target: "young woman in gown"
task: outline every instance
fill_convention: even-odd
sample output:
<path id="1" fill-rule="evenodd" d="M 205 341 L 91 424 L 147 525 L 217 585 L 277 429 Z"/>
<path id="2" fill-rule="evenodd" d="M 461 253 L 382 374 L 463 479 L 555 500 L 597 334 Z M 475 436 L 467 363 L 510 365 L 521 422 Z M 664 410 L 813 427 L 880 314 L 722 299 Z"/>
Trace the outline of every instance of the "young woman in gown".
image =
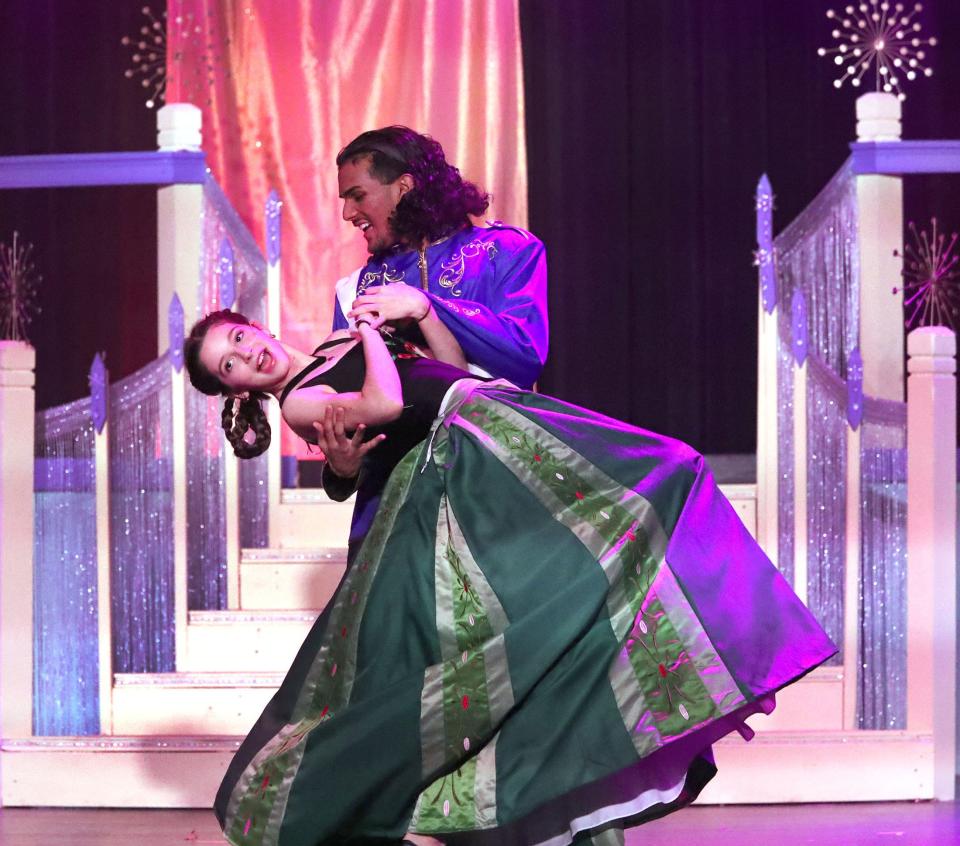
<path id="1" fill-rule="evenodd" d="M 312 356 L 289 348 L 238 314 L 213 313 L 195 326 L 184 348 L 192 381 L 201 391 L 228 396 L 223 425 L 238 454 L 256 454 L 270 441 L 259 400 L 275 396 L 289 425 L 306 440 L 316 440 L 314 422 L 336 409 L 340 423 L 368 446 L 384 438 L 401 457 L 391 476 L 375 521 L 332 599 L 309 633 L 282 685 L 238 751 L 218 793 L 215 809 L 230 843 L 286 846 L 399 843 L 408 831 L 455 844 L 527 845 L 622 842 L 614 833 L 691 803 L 715 772 L 710 746 L 756 712 L 772 710 L 774 693 L 831 657 L 836 648 L 744 528 L 699 455 L 682 443 L 503 382 L 484 382 L 466 374 L 457 343 L 432 313 L 420 325 L 437 361 L 367 325 L 328 339 Z"/>

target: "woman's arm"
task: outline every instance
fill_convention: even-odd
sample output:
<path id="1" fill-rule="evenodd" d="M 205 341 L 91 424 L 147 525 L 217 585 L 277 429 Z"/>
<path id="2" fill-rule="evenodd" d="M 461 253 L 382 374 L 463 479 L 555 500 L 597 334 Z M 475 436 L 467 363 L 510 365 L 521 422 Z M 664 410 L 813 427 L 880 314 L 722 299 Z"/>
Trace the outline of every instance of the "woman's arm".
<path id="1" fill-rule="evenodd" d="M 371 426 L 382 425 L 399 417 L 403 406 L 402 390 L 396 367 L 379 333 L 362 321 L 357 328 L 362 341 L 366 368 L 365 379 L 359 391 L 339 393 L 324 385 L 298 389 L 290 394 L 282 409 L 284 419 L 301 437 L 312 442 L 316 440 L 316 431 L 312 423 L 323 418 L 327 407 L 343 408 L 343 423 L 347 430 L 356 430 L 360 425 Z"/>
<path id="2" fill-rule="evenodd" d="M 424 297 L 427 305 L 427 310 L 423 317 L 418 319 L 418 324 L 428 346 L 436 359 L 456 366 L 464 370 L 469 366 L 458 341 L 449 329 L 438 317 L 430 298 Z"/>
<path id="3" fill-rule="evenodd" d="M 376 317 L 376 322 L 411 319 L 417 322 L 434 358 L 467 370 L 467 361 L 457 339 L 439 318 L 434 308 L 432 299 L 419 289 L 402 283 L 370 288 L 354 302 L 350 314 L 354 319 Z"/>

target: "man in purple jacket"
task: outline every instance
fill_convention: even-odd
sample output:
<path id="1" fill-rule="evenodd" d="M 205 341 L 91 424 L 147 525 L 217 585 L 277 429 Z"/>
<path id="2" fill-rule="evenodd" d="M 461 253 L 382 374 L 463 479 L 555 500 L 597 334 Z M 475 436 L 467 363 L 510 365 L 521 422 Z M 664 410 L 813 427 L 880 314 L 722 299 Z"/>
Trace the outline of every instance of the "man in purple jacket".
<path id="1" fill-rule="evenodd" d="M 456 167 L 447 163 L 441 145 L 429 137 L 400 125 L 362 133 L 342 150 L 337 158 L 339 187 L 344 219 L 360 229 L 371 253 L 367 264 L 337 283 L 333 329 L 349 328 L 355 317 L 376 313 L 399 325 L 402 336 L 417 341 L 416 323 L 432 306 L 460 343 L 473 373 L 507 379 L 521 387 L 531 387 L 541 372 L 548 350 L 546 253 L 542 242 L 525 230 L 495 222 L 478 228 L 470 220 L 485 213 L 489 197 L 461 176 Z M 361 444 L 359 436 L 348 438 L 333 412 L 329 412 L 318 440 L 327 460 L 322 483 L 329 496 L 340 501 L 358 490 L 350 536 L 351 555 L 370 527 L 384 484 L 399 457 L 382 447 L 375 451 L 376 440 Z"/>

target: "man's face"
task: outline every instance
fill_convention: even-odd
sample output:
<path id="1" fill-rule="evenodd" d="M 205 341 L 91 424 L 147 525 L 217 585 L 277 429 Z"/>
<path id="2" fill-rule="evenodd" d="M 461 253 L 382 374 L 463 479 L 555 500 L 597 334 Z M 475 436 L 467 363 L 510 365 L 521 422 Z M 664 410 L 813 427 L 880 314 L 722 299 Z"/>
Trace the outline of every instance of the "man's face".
<path id="1" fill-rule="evenodd" d="M 342 217 L 362 231 L 370 253 L 380 252 L 394 245 L 397 239 L 390 226 L 389 219 L 400 199 L 407 190 L 410 179 L 408 174 L 402 175 L 392 183 L 382 184 L 370 171 L 371 156 L 365 156 L 346 162 L 338 170 L 339 197 L 343 199 Z"/>

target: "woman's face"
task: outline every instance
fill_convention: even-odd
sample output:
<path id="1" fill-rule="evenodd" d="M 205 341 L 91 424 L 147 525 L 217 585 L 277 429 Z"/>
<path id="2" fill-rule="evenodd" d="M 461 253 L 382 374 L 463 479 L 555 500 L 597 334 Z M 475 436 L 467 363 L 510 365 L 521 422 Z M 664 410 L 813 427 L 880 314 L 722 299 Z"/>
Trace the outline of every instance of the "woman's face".
<path id="1" fill-rule="evenodd" d="M 290 357 L 279 342 L 257 326 L 230 322 L 223 322 L 212 326 L 207 332 L 202 343 L 199 357 L 202 364 L 235 394 L 251 391 L 269 392 L 282 382 L 290 367 Z"/>

